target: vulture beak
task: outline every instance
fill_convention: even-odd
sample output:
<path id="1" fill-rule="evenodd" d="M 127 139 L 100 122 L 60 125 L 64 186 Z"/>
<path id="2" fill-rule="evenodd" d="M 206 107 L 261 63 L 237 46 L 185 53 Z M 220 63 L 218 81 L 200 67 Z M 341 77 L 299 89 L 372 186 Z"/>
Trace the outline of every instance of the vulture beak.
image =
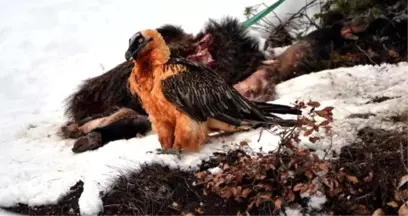
<path id="1" fill-rule="evenodd" d="M 132 36 L 129 40 L 129 44 L 128 49 L 125 54 L 125 57 L 127 61 L 136 59 L 141 50 L 151 41 L 152 41 L 152 38 L 148 39 L 145 38 L 141 33 L 142 32 L 138 32 Z"/>

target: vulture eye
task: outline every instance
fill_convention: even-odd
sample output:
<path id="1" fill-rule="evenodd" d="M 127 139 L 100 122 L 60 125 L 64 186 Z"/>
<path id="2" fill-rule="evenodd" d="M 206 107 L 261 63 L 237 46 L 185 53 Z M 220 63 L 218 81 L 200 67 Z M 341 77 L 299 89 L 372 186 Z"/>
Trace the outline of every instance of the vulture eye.
<path id="1" fill-rule="evenodd" d="M 144 39 L 140 32 L 138 32 L 134 34 L 129 40 L 129 44 L 130 46 L 133 42 L 138 41 L 138 43 L 144 42 L 143 41 Z"/>

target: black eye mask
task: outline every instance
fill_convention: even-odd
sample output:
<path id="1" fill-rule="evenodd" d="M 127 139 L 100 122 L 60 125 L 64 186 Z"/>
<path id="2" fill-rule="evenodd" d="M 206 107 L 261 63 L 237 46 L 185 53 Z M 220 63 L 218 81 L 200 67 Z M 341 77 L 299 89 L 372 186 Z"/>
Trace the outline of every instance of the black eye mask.
<path id="1" fill-rule="evenodd" d="M 125 58 L 129 61 L 129 60 L 136 59 L 141 49 L 147 45 L 151 40 L 152 42 L 152 38 L 148 39 L 147 39 L 139 32 L 138 32 L 132 36 L 129 40 L 129 45 L 128 49 L 125 54 Z"/>

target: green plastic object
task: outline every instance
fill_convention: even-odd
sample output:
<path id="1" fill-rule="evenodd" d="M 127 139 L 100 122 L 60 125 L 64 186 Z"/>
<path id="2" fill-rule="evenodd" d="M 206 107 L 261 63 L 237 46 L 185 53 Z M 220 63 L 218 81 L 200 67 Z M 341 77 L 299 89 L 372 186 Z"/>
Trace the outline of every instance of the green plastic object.
<path id="1" fill-rule="evenodd" d="M 282 3 L 286 0 L 279 0 L 273 4 L 262 11 L 258 13 L 244 22 L 243 21 L 242 25 L 245 29 L 250 27 L 252 25 L 256 23 L 265 16 L 271 12 L 276 8 Z"/>

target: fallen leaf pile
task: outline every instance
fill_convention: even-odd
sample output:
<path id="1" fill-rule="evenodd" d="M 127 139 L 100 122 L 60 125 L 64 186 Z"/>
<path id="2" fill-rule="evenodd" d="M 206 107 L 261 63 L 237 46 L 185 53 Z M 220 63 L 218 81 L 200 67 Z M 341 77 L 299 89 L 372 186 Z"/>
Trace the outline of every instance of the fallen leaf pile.
<path id="1" fill-rule="evenodd" d="M 321 159 L 308 149 L 299 146 L 300 136 L 309 137 L 309 141 L 316 142 L 321 139 L 313 133 L 323 131 L 329 136 L 331 128 L 330 124 L 333 120 L 332 106 L 317 110 L 321 104 L 311 101 L 307 103 L 299 102 L 295 105 L 302 109 L 311 108 L 309 115 L 299 117 L 297 126 L 291 130 L 285 131 L 280 148 L 276 152 L 249 154 L 243 151 L 239 152 L 235 161 L 231 162 L 221 162 L 217 165 L 222 171 L 215 174 L 205 171 L 196 173 L 196 184 L 202 188 L 202 194 L 209 196 L 216 195 L 227 201 L 236 202 L 245 207 L 245 211 L 251 214 L 259 214 L 260 209 L 270 209 L 269 214 L 277 214 L 286 207 L 293 205 L 307 206 L 308 199 L 317 193 L 325 195 L 328 200 L 320 211 L 325 213 L 338 214 L 345 213 L 371 215 L 376 211 L 376 214 L 405 212 L 403 201 L 408 199 L 407 185 L 408 177 L 404 177 L 399 184 L 406 187 L 399 186 L 399 190 L 395 192 L 395 199 L 389 200 L 387 196 L 383 196 L 376 185 L 381 182 L 375 169 L 368 169 L 361 173 L 357 173 L 351 168 L 353 161 L 342 164 L 337 161 Z M 387 205 L 392 209 L 380 209 Z"/>

